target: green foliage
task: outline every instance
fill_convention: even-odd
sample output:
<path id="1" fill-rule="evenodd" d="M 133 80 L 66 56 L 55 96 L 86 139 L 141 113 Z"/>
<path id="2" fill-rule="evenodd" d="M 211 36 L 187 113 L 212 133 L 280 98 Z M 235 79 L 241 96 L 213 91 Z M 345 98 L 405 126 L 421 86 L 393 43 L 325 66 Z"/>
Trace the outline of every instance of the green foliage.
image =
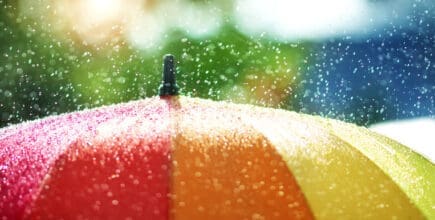
<path id="1" fill-rule="evenodd" d="M 1 116 L 0 127 L 10 124 L 56 114 L 143 98 L 157 95 L 157 90 L 161 80 L 161 64 L 163 54 L 173 53 L 178 61 L 178 82 L 184 95 L 221 100 L 230 100 L 279 107 L 286 107 L 291 95 L 286 88 L 293 87 L 296 78 L 297 61 L 304 51 L 285 44 L 275 42 L 262 38 L 258 39 L 247 37 L 228 25 L 223 27 L 213 36 L 196 40 L 180 30 L 171 30 L 156 50 L 138 50 L 119 38 L 102 45 L 91 45 L 82 41 L 72 32 L 61 35 L 48 24 L 43 23 L 30 16 L 24 16 L 18 13 L 17 5 L 3 3 L 0 15 L 0 42 L 0 53 L 2 57 L 0 61 L 0 100 Z M 262 97 L 262 93 L 269 92 L 259 89 L 262 85 L 252 84 L 252 78 L 259 78 L 259 83 L 275 80 L 284 82 L 278 90 L 282 97 L 277 101 L 269 102 L 267 97 Z"/>

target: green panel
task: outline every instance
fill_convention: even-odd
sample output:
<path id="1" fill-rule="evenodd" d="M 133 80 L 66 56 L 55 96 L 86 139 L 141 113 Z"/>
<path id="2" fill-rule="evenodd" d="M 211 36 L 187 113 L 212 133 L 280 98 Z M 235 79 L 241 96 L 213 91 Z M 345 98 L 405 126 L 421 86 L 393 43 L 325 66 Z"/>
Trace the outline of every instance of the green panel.
<path id="1" fill-rule="evenodd" d="M 335 121 L 330 119 L 327 125 L 334 133 L 337 136 L 348 142 L 357 149 L 369 158 L 392 179 L 428 218 L 435 219 L 435 165 L 422 156 L 414 152 L 410 149 L 390 139 L 361 127 L 357 127 L 353 125 Z"/>

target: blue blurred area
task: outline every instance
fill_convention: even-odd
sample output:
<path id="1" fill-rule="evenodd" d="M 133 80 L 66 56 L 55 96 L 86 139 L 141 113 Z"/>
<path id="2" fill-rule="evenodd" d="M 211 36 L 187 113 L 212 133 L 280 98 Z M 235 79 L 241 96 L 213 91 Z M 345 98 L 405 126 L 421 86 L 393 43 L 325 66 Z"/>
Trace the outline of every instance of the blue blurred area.
<path id="1" fill-rule="evenodd" d="M 302 86 L 305 90 L 301 95 L 300 108 L 305 112 L 323 115 L 348 121 L 353 121 L 359 124 L 368 125 L 379 121 L 433 115 L 435 111 L 435 29 L 432 27 L 410 31 L 395 29 L 384 31 L 366 39 L 351 40 L 347 39 L 338 39 L 316 45 L 312 50 L 310 58 L 310 64 L 306 69 L 307 78 Z"/>

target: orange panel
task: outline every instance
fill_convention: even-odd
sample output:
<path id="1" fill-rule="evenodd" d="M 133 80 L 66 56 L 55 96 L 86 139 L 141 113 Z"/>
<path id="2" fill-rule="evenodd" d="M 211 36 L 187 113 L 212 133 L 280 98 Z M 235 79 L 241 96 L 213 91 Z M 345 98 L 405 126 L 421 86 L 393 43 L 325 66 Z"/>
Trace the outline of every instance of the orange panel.
<path id="1" fill-rule="evenodd" d="M 248 127 L 242 129 L 241 133 L 232 133 L 228 130 L 214 127 L 210 132 L 200 129 L 190 130 L 193 126 L 186 125 L 178 128 L 181 132 L 174 138 L 172 189 L 172 204 L 171 215 L 172 219 L 227 219 L 312 219 L 313 217 L 300 189 L 285 163 L 266 139 Z"/>

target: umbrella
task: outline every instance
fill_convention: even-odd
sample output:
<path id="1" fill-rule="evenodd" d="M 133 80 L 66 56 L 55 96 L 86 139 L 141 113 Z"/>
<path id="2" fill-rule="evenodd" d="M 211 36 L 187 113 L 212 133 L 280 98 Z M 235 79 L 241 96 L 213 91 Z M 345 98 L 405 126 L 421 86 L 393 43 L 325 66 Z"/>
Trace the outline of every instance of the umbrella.
<path id="1" fill-rule="evenodd" d="M 435 218 L 435 167 L 431 162 L 396 142 L 361 127 L 338 121 L 281 110 L 177 96 L 173 63 L 173 56 L 165 58 L 164 79 L 160 92 L 161 96 L 115 105 L 61 115 L 0 129 L 0 216 L 4 219 L 239 219 L 336 219 L 371 218 L 375 219 L 396 218 L 414 219 Z"/>
<path id="2" fill-rule="evenodd" d="M 435 138 L 433 135 L 435 132 L 435 118 L 425 117 L 419 117 L 421 118 L 408 119 L 396 120 L 383 122 L 375 124 L 370 126 L 369 129 L 398 141 L 411 148 L 422 155 L 426 156 L 431 162 L 435 162 L 435 148 L 433 147 L 435 142 Z"/>

